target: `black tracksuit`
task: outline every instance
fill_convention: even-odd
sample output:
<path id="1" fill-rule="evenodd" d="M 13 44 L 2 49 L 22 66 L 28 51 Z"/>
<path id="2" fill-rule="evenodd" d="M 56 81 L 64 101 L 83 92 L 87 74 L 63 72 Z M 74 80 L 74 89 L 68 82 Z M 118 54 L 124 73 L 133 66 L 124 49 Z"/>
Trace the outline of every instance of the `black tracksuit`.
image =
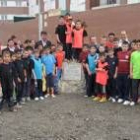
<path id="1" fill-rule="evenodd" d="M 116 89 L 117 91 L 116 84 L 116 79 L 114 77 L 114 73 L 115 75 L 116 68 L 118 65 L 118 61 L 117 57 L 113 56 L 115 57 L 112 58 L 108 56 L 106 60 L 108 62 L 109 68 L 108 72 L 109 76 L 107 87 L 108 98 L 109 97 L 114 97 L 115 98 L 117 93 L 115 92 L 117 92 Z"/>
<path id="2" fill-rule="evenodd" d="M 15 65 L 18 76 L 18 77 L 21 81 L 22 82 L 18 82 L 16 79 L 15 83 L 16 81 L 16 86 L 17 98 L 17 102 L 20 103 L 23 96 L 23 92 L 24 82 L 24 77 L 25 79 L 24 74 L 24 65 L 23 60 L 16 60 L 14 63 Z"/>
<path id="3" fill-rule="evenodd" d="M 1 103 L 0 104 L 0 110 L 2 109 L 4 101 L 6 100 L 7 103 L 9 108 L 13 107 L 14 105 L 14 103 L 12 99 L 13 95 L 13 91 L 14 87 L 13 83 L 16 78 L 17 80 L 17 73 L 14 65 L 13 64 L 13 63 L 4 64 L 4 63 L 0 65 L 0 78 L 2 89 L 3 94 Z"/>

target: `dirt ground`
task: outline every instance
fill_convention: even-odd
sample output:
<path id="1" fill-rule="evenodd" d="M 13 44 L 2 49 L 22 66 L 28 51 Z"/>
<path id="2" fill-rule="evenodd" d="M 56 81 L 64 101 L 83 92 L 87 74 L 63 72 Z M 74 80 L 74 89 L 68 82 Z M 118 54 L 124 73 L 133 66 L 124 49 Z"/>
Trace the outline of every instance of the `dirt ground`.
<path id="1" fill-rule="evenodd" d="M 94 102 L 90 99 L 85 98 L 80 94 L 62 94 L 53 99 L 49 98 L 38 102 L 32 101 L 23 106 L 21 110 L 16 113 L 13 113 L 6 111 L 3 112 L 0 117 L 0 140 L 140 140 L 140 106 L 132 107 L 125 107 L 121 105 L 109 103 L 109 102 L 101 104 L 96 102 Z"/>

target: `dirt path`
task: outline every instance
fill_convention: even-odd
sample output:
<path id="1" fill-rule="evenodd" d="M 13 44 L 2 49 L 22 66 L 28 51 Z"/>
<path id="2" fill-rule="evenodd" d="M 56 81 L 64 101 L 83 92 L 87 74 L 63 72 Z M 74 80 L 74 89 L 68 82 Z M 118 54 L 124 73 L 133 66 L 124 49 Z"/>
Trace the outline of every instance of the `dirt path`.
<path id="1" fill-rule="evenodd" d="M 129 107 L 125 107 L 121 105 L 108 103 L 102 104 L 94 102 L 90 99 L 83 98 L 83 95 L 77 94 L 64 94 L 59 96 L 55 99 L 47 99 L 44 101 L 40 101 L 38 102 L 32 101 L 28 103 L 17 113 L 4 112 L 0 117 L 0 140 L 140 140 L 140 106 L 135 107 L 133 108 Z"/>

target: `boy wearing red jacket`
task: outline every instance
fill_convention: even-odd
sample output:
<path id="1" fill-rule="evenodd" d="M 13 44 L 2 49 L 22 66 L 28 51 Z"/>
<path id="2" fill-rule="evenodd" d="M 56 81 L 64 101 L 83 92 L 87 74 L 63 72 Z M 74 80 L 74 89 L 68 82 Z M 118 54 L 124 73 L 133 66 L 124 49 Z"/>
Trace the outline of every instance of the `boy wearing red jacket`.
<path id="1" fill-rule="evenodd" d="M 117 86 L 119 95 L 117 96 L 119 96 L 118 101 L 118 103 L 123 103 L 123 105 L 129 105 L 130 103 L 129 98 L 129 94 L 130 80 L 129 76 L 130 66 L 130 55 L 129 46 L 128 42 L 124 41 L 126 42 L 123 42 L 122 47 L 122 51 L 121 51 L 117 54 L 118 58 L 118 66 L 117 81 Z"/>

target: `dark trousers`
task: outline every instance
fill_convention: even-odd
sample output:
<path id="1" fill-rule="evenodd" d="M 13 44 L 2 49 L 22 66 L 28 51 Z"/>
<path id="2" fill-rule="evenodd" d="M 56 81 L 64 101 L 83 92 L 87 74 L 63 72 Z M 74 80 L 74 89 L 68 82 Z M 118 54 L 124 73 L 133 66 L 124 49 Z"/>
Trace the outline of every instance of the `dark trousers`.
<path id="1" fill-rule="evenodd" d="M 31 78 L 27 78 L 27 80 L 28 81 L 24 82 L 23 93 L 23 97 L 30 97 L 30 93 L 31 83 Z"/>
<path id="2" fill-rule="evenodd" d="M 82 50 L 82 49 L 73 48 L 72 52 L 73 58 L 74 59 L 78 61 L 79 60 L 79 56 Z"/>
<path id="3" fill-rule="evenodd" d="M 93 74 L 89 76 L 88 74 L 87 81 L 87 96 L 90 97 L 95 94 L 95 89 L 94 91 L 95 87 L 95 74 Z"/>
<path id="4" fill-rule="evenodd" d="M 86 82 L 86 88 L 88 84 L 88 75 L 87 71 L 84 71 L 84 74 Z"/>
<path id="5" fill-rule="evenodd" d="M 96 95 L 97 95 L 101 96 L 99 95 L 103 96 L 102 95 L 106 96 L 106 86 L 104 86 L 98 83 L 96 83 Z"/>
<path id="6" fill-rule="evenodd" d="M 3 107 L 3 105 L 6 100 L 7 103 L 9 108 L 10 108 L 14 106 L 13 98 L 12 100 L 13 96 L 13 91 L 14 87 L 12 82 L 6 82 L 6 79 L 5 82 L 1 82 L 2 90 L 3 94 L 2 99 L 0 103 L 0 111 Z"/>
<path id="7" fill-rule="evenodd" d="M 108 98 L 111 97 L 116 98 L 117 94 L 116 83 L 116 79 L 112 78 L 114 77 L 109 77 L 107 87 L 107 94 Z"/>
<path id="8" fill-rule="evenodd" d="M 124 100 L 129 100 L 130 90 L 130 79 L 128 75 L 129 74 L 118 74 L 117 81 L 118 96 L 120 98 Z"/>
<path id="9" fill-rule="evenodd" d="M 20 103 L 22 99 L 23 95 L 24 83 L 24 82 L 19 83 L 19 81 L 16 85 L 16 89 L 17 97 L 16 96 L 17 100 L 16 98 L 18 104 L 19 103 Z"/>
<path id="10" fill-rule="evenodd" d="M 39 97 L 43 96 L 42 87 L 42 79 L 37 79 L 37 84 L 35 88 L 35 97 Z"/>
<path id="11" fill-rule="evenodd" d="M 138 99 L 138 91 L 140 83 L 140 79 L 132 79 L 132 101 L 134 101 L 136 103 Z"/>
<path id="12" fill-rule="evenodd" d="M 72 58 L 72 45 L 73 44 L 69 43 L 67 44 L 66 45 L 66 54 L 65 55 L 66 59 L 71 60 Z"/>

